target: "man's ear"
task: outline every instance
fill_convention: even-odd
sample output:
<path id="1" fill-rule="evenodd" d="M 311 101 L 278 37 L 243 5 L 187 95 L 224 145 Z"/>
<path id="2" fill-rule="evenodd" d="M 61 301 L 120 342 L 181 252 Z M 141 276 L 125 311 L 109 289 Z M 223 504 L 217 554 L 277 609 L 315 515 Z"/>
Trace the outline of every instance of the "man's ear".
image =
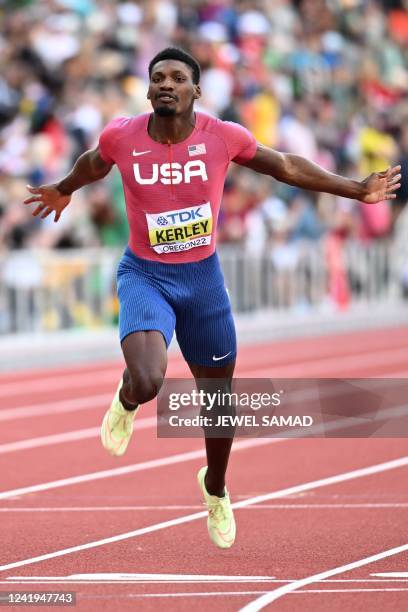
<path id="1" fill-rule="evenodd" d="M 201 89 L 199 85 L 195 85 L 194 88 L 194 99 L 199 99 L 201 96 Z"/>

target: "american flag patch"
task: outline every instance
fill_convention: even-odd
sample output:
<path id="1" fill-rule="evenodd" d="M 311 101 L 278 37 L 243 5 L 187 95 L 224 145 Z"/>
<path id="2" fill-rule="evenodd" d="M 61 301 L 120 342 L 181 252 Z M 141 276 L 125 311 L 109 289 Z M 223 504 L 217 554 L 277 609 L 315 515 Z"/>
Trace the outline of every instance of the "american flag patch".
<path id="1" fill-rule="evenodd" d="M 204 143 L 201 144 L 188 146 L 189 157 L 190 156 L 194 156 L 204 154 L 206 153 L 206 147 Z"/>

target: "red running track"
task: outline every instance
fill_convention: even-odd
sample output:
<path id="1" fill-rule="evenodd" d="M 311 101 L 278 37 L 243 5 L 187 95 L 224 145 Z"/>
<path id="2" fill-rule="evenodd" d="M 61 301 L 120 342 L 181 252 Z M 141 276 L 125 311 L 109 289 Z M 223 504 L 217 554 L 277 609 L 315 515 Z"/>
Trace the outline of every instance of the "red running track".
<path id="1" fill-rule="evenodd" d="M 194 476 L 205 461 L 201 439 L 156 440 L 153 403 L 144 407 L 126 456 L 116 460 L 105 454 L 98 440 L 99 424 L 120 375 L 121 363 L 116 362 L 0 375 L 1 423 L 0 452 L 1 476 L 0 509 L 2 532 L 0 547 L 0 591 L 76 591 L 78 610 L 155 610 L 164 604 L 169 611 L 200 609 L 245 610 L 270 609 L 294 611 L 406 610 L 408 598 L 407 536 L 408 498 L 407 486 L 408 446 L 406 439 L 359 439 L 235 440 L 227 484 L 237 508 L 238 538 L 232 550 L 218 551 L 208 540 L 201 501 Z M 406 376 L 408 372 L 408 328 L 394 328 L 241 347 L 237 371 L 240 377 L 351 377 Z M 179 355 L 170 355 L 168 376 L 180 377 L 188 373 Z"/>

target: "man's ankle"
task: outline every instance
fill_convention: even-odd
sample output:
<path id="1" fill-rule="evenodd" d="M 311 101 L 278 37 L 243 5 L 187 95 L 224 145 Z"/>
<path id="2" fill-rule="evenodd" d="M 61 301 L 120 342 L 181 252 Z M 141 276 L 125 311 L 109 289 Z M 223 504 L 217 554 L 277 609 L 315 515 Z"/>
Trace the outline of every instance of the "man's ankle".
<path id="1" fill-rule="evenodd" d="M 225 483 L 222 487 L 217 486 L 213 487 L 211 481 L 209 485 L 207 483 L 207 477 L 205 477 L 204 482 L 205 488 L 208 494 L 213 496 L 220 497 L 220 498 L 225 497 Z"/>
<path id="2" fill-rule="evenodd" d="M 122 387 L 119 392 L 119 398 L 120 402 L 125 409 L 130 412 L 135 411 L 138 406 L 138 404 L 133 404 L 128 401 L 124 396 Z"/>

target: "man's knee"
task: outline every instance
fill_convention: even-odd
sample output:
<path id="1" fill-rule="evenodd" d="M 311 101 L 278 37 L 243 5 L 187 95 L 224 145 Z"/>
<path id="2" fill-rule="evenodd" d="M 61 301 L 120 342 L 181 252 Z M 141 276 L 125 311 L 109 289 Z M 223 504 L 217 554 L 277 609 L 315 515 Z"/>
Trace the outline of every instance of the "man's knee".
<path id="1" fill-rule="evenodd" d="M 127 373 L 124 377 L 124 384 L 123 388 L 125 397 L 130 403 L 141 404 L 148 402 L 156 397 L 163 383 L 164 374 L 159 371 L 151 371 L 138 368 L 131 369 L 127 368 Z"/>

